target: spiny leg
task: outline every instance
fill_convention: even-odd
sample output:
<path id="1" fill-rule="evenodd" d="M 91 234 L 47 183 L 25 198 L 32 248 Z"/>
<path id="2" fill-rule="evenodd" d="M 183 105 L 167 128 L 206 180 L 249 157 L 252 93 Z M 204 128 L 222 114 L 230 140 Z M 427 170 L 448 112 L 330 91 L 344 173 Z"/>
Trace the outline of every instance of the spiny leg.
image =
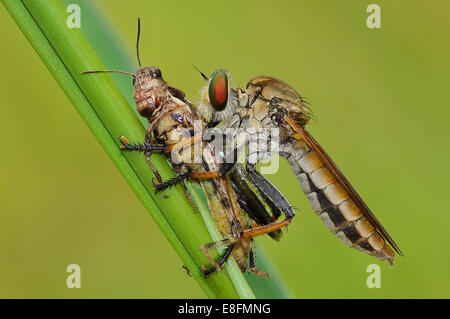
<path id="1" fill-rule="evenodd" d="M 290 224 L 293 218 L 287 218 L 282 221 L 263 226 L 259 226 L 251 229 L 248 229 L 242 232 L 241 238 L 229 237 L 219 241 L 206 244 L 201 247 L 209 261 L 210 261 L 216 269 L 220 268 L 219 264 L 212 257 L 209 252 L 209 249 L 228 244 L 230 245 L 243 240 L 247 240 L 257 236 L 272 232 L 276 230 L 286 226 Z M 255 267 L 254 258 L 252 263 L 250 265 L 250 271 L 251 271 L 261 276 L 265 276 L 265 273 L 259 272 Z M 207 269 L 202 265 L 202 271 Z"/>
<path id="2" fill-rule="evenodd" d="M 188 171 L 173 178 L 169 179 L 165 181 L 160 181 L 159 183 L 155 182 L 153 182 L 154 185 L 156 190 L 154 191 L 158 192 L 170 187 L 171 187 L 191 177 L 191 169 L 187 166 L 186 166 Z"/>
<path id="3" fill-rule="evenodd" d="M 271 224 L 262 226 L 259 226 L 252 229 L 245 230 L 242 235 L 241 239 L 247 239 L 251 238 L 271 232 L 281 228 L 287 226 L 292 222 L 292 218 L 285 218 L 283 221 L 275 222 Z"/>
<path id="4" fill-rule="evenodd" d="M 210 249 L 220 246 L 233 244 L 240 240 L 233 237 L 229 237 L 222 240 L 215 242 L 209 243 L 204 245 L 200 248 L 203 252 L 204 250 L 205 255 L 211 263 L 212 264 L 217 268 L 219 268 L 219 266 L 209 252 Z"/>
<path id="5" fill-rule="evenodd" d="M 122 150 L 131 151 L 135 151 L 150 152 L 157 151 L 161 152 L 165 151 L 166 147 L 164 145 L 160 144 L 151 144 L 147 141 L 143 144 L 131 144 L 125 136 L 120 136 L 120 141 L 122 144 L 121 148 Z"/>
<path id="6" fill-rule="evenodd" d="M 152 170 L 154 174 L 159 182 L 162 182 L 162 179 L 159 173 L 156 168 L 153 164 L 150 157 L 152 153 L 153 152 L 149 151 L 145 153 L 146 159 Z M 149 136 L 146 132 L 145 141 L 146 143 L 150 145 L 151 145 L 151 141 Z"/>
<path id="7" fill-rule="evenodd" d="M 195 210 L 198 209 L 183 181 L 191 177 L 191 169 L 189 166 L 185 165 L 184 166 L 187 170 L 187 172 L 179 175 L 173 178 L 166 181 L 162 181 L 158 182 L 153 181 L 153 185 L 155 186 L 155 192 L 161 192 L 165 189 L 169 187 L 173 186 L 180 182 L 187 198 Z"/>
<path id="8" fill-rule="evenodd" d="M 122 136 L 119 138 L 122 144 L 121 149 L 128 151 L 140 151 L 144 152 L 147 161 L 155 176 L 160 183 L 163 181 L 158 171 L 152 162 L 150 157 L 153 151 L 163 152 L 165 150 L 165 146 L 161 144 L 151 144 L 150 139 L 146 133 L 145 144 L 131 144 L 126 137 Z M 167 198 L 168 196 L 162 192 L 163 197 Z"/>
<path id="9" fill-rule="evenodd" d="M 235 164 L 235 161 L 226 162 L 220 167 L 218 171 L 194 171 L 187 165 L 188 172 L 175 177 L 164 182 L 158 179 L 159 185 L 154 183 L 157 191 L 161 191 L 176 184 L 181 182 L 186 179 L 190 178 L 197 179 L 212 179 L 222 177 L 226 175 L 233 170 Z M 191 145 L 202 140 L 197 136 L 196 137 L 188 138 L 182 140 L 181 142 L 167 146 L 165 150 L 166 152 L 170 151 L 174 149 L 180 149 L 181 147 Z M 234 158 L 238 157 L 237 156 L 237 148 L 234 152 Z"/>
<path id="10" fill-rule="evenodd" d="M 227 248 L 225 252 L 222 255 L 216 263 L 215 261 L 213 266 L 209 268 L 205 268 L 204 265 L 201 266 L 201 270 L 205 277 L 207 277 L 212 273 L 222 268 L 224 264 L 228 259 L 232 252 L 236 243 L 231 243 Z"/>
<path id="11" fill-rule="evenodd" d="M 271 275 L 267 273 L 259 271 L 256 267 L 256 263 L 254 251 L 254 247 L 252 247 L 252 248 L 249 255 L 249 261 L 250 265 L 249 272 L 255 273 L 257 275 L 263 277 L 271 277 Z"/>
<path id="12" fill-rule="evenodd" d="M 151 161 L 151 152 L 146 152 L 145 155 L 147 163 L 148 163 L 152 170 L 155 176 L 159 183 L 158 184 L 162 183 L 162 179 L 158 171 Z M 165 198 L 168 198 L 168 194 L 167 196 L 163 191 L 161 191 L 161 195 Z M 153 180 L 153 184 L 155 187 L 155 183 Z"/>
<path id="13" fill-rule="evenodd" d="M 181 184 L 185 193 L 185 194 L 194 210 L 198 210 L 198 208 L 191 196 L 185 184 L 186 183 L 183 183 Z"/>
<path id="14" fill-rule="evenodd" d="M 228 166 L 224 166 L 218 171 L 192 171 L 187 165 L 188 172 L 179 175 L 175 177 L 165 181 L 158 183 L 154 183 L 155 187 L 156 187 L 156 191 L 161 191 L 167 188 L 175 185 L 185 180 L 190 178 L 195 179 L 212 179 L 222 177 L 227 173 L 226 171 L 230 169 Z"/>

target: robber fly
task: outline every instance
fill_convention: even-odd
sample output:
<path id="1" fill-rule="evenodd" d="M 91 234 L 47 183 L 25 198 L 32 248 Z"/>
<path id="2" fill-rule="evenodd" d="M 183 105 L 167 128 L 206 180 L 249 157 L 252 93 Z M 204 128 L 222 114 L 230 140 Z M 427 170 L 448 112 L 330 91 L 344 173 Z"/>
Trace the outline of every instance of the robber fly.
<path id="1" fill-rule="evenodd" d="M 253 237 L 265 233 L 276 239 L 281 237 L 281 228 L 284 224 L 273 223 L 283 212 L 286 216 L 294 216 L 293 209 L 281 193 L 261 175 L 255 174 L 249 175 L 238 165 L 217 162 L 215 147 L 203 139 L 203 134 L 193 135 L 197 131 L 204 132 L 206 126 L 193 104 L 187 99 L 182 91 L 172 87 L 163 79 L 161 70 L 156 66 L 142 67 L 139 54 L 140 23 L 138 19 L 137 56 L 139 68 L 135 74 L 123 71 L 112 70 L 88 71 L 82 73 L 117 72 L 133 76 L 135 104 L 140 115 L 148 119 L 148 124 L 144 144 L 131 144 L 124 136 L 120 137 L 123 150 L 144 152 L 158 182 L 154 182 L 156 190 L 160 192 L 169 187 L 178 183 L 182 184 L 188 197 L 190 196 L 183 182 L 186 178 L 198 181 L 206 196 L 211 213 L 224 240 L 207 244 L 201 247 L 213 265 L 209 268 L 202 266 L 201 269 L 206 276 L 221 269 L 231 254 L 235 258 L 240 268 L 244 273 L 250 263 L 249 271 L 261 276 L 269 276 L 268 274 L 258 271 L 255 264 Z M 163 152 L 178 176 L 168 181 L 163 181 L 151 161 L 150 156 L 152 152 Z M 226 246 L 225 252 L 215 261 L 208 250 L 221 245 Z M 194 160 L 198 150 L 202 151 L 201 161 Z M 261 201 L 265 201 L 271 210 L 271 215 Z M 256 188 L 260 195 L 256 195 L 249 184 Z M 247 212 L 243 214 L 241 207 Z"/>
<path id="2" fill-rule="evenodd" d="M 313 209 L 327 227 L 333 233 L 347 245 L 392 264 L 395 255 L 391 247 L 400 255 L 403 255 L 398 246 L 376 218 L 330 157 L 305 128 L 313 114 L 302 98 L 294 89 L 284 82 L 275 78 L 267 76 L 260 76 L 252 78 L 248 83 L 245 90 L 229 88 L 229 74 L 223 70 L 218 70 L 208 77 L 201 73 L 207 83 L 202 92 L 199 107 L 199 112 L 205 120 L 213 125 L 221 121 L 223 122 L 222 129 L 233 128 L 249 129 L 254 127 L 258 130 L 278 128 L 280 141 L 278 150 L 273 149 L 272 153 L 278 152 L 282 156 L 287 159 Z M 254 163 L 247 163 L 246 167 L 250 174 L 254 174 L 255 168 Z M 220 94 L 222 103 L 213 95 L 216 90 L 221 90 Z"/>

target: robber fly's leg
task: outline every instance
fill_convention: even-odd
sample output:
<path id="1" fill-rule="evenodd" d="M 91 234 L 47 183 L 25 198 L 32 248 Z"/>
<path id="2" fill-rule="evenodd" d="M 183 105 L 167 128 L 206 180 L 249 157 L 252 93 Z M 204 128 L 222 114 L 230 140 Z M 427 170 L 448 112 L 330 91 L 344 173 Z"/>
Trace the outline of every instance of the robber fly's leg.
<path id="1" fill-rule="evenodd" d="M 218 171 L 191 171 L 190 173 L 190 177 L 196 179 L 212 179 L 226 176 L 228 173 L 232 171 L 235 166 L 236 162 L 226 162 L 224 163 L 223 163 Z"/>
<path id="2" fill-rule="evenodd" d="M 271 224 L 263 226 L 260 226 L 250 229 L 244 231 L 241 238 L 243 239 L 247 239 L 251 238 L 268 233 L 289 225 L 291 223 L 292 219 L 293 218 L 285 218 L 283 221 L 275 222 Z"/>
<path id="3" fill-rule="evenodd" d="M 207 277 L 212 273 L 221 269 L 226 261 L 227 261 L 233 250 L 236 243 L 233 243 L 228 246 L 226 250 L 222 255 L 217 262 L 213 261 L 213 266 L 209 268 L 207 268 L 203 265 L 201 266 L 201 270 L 205 277 Z"/>
<path id="4" fill-rule="evenodd" d="M 216 269 L 220 268 L 219 265 L 210 254 L 209 251 L 211 249 L 219 246 L 228 245 L 230 246 L 236 243 L 239 239 L 233 238 L 234 237 L 229 237 L 222 240 L 215 242 L 209 243 L 204 245 L 199 249 L 203 250 L 206 256 L 211 263 Z"/>
<path id="5" fill-rule="evenodd" d="M 154 174 L 158 181 L 162 182 L 160 175 L 156 168 L 151 161 L 150 157 L 153 151 L 161 152 L 165 151 L 165 145 L 159 144 L 151 144 L 150 139 L 146 133 L 145 144 L 131 144 L 126 137 L 122 136 L 120 138 L 121 144 L 121 149 L 127 151 L 140 151 L 144 152 L 146 159 Z M 168 197 L 166 194 L 162 193 L 162 196 L 166 198 Z"/>
<path id="6" fill-rule="evenodd" d="M 182 186 L 186 196 L 187 196 L 188 199 L 190 203 L 194 210 L 198 210 L 198 208 L 191 196 L 185 184 L 186 183 L 181 183 Z"/>
<path id="7" fill-rule="evenodd" d="M 252 248 L 249 255 L 249 261 L 250 265 L 249 272 L 255 273 L 257 275 L 263 277 L 271 277 L 271 275 L 267 273 L 259 271 L 256 267 L 256 264 L 254 251 L 254 247 L 252 247 Z"/>

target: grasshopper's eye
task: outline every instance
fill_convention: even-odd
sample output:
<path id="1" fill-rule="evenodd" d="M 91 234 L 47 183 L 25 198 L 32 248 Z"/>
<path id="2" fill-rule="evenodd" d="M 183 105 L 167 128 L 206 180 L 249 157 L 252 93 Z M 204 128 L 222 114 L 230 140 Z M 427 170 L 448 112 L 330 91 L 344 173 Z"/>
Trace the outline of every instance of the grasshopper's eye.
<path id="1" fill-rule="evenodd" d="M 228 77 L 225 71 L 221 70 L 218 70 L 211 76 L 209 86 L 209 96 L 210 102 L 216 111 L 220 111 L 224 110 L 227 104 L 228 100 Z"/>

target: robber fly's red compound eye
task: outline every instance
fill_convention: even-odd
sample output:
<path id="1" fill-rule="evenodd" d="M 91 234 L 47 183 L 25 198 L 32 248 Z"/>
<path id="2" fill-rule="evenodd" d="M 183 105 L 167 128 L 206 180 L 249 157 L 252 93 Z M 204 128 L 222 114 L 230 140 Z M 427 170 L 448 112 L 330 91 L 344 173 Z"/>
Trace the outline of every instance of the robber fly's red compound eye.
<path id="1" fill-rule="evenodd" d="M 227 104 L 228 98 L 228 77 L 225 71 L 221 70 L 218 70 L 211 76 L 209 86 L 209 96 L 210 102 L 216 111 L 220 111 L 224 110 Z"/>

